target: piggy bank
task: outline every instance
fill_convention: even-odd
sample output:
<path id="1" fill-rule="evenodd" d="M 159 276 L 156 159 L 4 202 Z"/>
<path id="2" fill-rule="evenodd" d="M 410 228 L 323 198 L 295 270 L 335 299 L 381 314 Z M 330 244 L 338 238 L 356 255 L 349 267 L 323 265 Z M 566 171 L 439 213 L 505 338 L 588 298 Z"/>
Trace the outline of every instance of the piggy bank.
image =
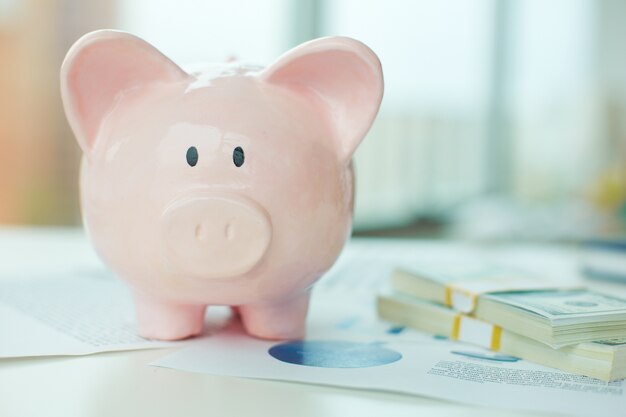
<path id="1" fill-rule="evenodd" d="M 303 337 L 311 286 L 335 261 L 351 231 L 354 191 L 352 156 L 375 118 L 384 91 L 380 61 L 366 45 L 346 37 L 330 37 L 310 41 L 292 49 L 265 68 L 229 62 L 187 72 L 142 39 L 123 32 L 104 30 L 85 34 L 69 51 L 61 68 L 61 90 L 65 113 L 83 154 L 80 177 L 81 206 L 84 225 L 99 256 L 114 273 L 129 284 L 133 297 L 140 336 L 171 341 L 200 334 L 207 306 L 233 306 L 250 335 L 270 339 L 295 339 Z"/>

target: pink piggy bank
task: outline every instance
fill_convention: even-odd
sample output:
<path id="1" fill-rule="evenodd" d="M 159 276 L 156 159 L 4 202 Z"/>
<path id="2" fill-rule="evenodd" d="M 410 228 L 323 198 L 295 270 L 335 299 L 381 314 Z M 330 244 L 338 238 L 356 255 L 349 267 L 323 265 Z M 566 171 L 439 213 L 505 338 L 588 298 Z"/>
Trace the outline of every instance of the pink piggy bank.
<path id="1" fill-rule="evenodd" d="M 263 339 L 303 338 L 311 285 L 333 265 L 350 233 L 353 207 L 354 182 L 351 158 L 376 116 L 383 93 L 383 79 L 379 59 L 366 45 L 345 37 L 331 37 L 311 41 L 292 49 L 266 68 L 227 63 L 208 67 L 203 72 L 186 72 L 145 41 L 127 33 L 105 30 L 84 35 L 68 52 L 61 70 L 61 92 L 68 121 L 84 154 L 80 180 L 82 210 L 85 227 L 100 257 L 117 275 L 130 284 L 136 308 L 139 335 L 147 338 L 173 340 L 200 334 L 207 305 L 229 305 L 238 311 L 247 333 Z"/>

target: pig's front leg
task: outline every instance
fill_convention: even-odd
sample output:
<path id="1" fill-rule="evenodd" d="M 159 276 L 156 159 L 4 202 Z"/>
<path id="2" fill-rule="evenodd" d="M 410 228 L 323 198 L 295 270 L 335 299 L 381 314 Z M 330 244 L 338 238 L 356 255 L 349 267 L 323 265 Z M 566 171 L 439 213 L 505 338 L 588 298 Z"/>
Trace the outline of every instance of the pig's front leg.
<path id="1" fill-rule="evenodd" d="M 292 298 L 270 303 L 244 305 L 239 307 L 239 311 L 244 325 L 248 333 L 256 337 L 267 339 L 300 339 L 304 337 L 305 333 L 305 325 L 309 301 L 310 293 L 306 292 Z"/>
<path id="2" fill-rule="evenodd" d="M 139 292 L 134 292 L 134 297 L 138 329 L 138 333 L 142 337 L 150 339 L 169 340 L 179 340 L 201 334 L 203 327 L 206 305 L 192 304 L 182 304 L 153 297 Z"/>

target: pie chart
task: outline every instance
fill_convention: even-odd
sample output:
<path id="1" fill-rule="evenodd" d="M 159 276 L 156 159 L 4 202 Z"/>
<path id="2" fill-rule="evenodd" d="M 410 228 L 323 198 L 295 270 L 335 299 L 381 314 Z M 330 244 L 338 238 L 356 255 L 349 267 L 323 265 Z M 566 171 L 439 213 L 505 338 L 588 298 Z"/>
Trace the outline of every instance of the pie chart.
<path id="1" fill-rule="evenodd" d="M 287 363 L 313 367 L 336 368 L 359 368 L 379 366 L 396 362 L 402 358 L 401 353 L 384 347 L 379 342 L 369 343 L 362 343 L 332 340 L 305 340 L 286 342 L 274 345 L 268 351 L 269 355 L 278 360 Z"/>

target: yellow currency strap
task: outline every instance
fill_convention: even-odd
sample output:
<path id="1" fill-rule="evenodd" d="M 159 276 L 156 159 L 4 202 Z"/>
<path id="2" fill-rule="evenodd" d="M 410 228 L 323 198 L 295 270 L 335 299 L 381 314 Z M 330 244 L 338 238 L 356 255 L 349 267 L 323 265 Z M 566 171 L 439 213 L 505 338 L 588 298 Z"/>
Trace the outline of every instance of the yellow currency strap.
<path id="1" fill-rule="evenodd" d="M 501 342 L 502 328 L 498 326 L 491 325 L 491 336 L 488 347 L 486 345 L 486 341 L 479 343 L 479 345 L 490 348 L 490 349 L 495 351 L 499 351 L 501 346 Z M 454 340 L 460 340 L 462 320 L 465 317 L 470 320 L 477 320 L 470 317 L 465 316 L 462 314 L 458 314 L 454 316 L 452 328 L 450 337 Z M 488 324 L 483 322 L 486 326 Z"/>
<path id="2" fill-rule="evenodd" d="M 457 314 L 454 318 L 452 330 L 451 337 L 454 340 L 458 340 L 460 332 L 461 320 L 461 315 Z"/>
<path id="3" fill-rule="evenodd" d="M 456 287 L 450 284 L 449 284 L 444 287 L 444 303 L 446 306 L 465 313 L 471 313 L 475 308 L 479 294 L 463 288 Z"/>
<path id="4" fill-rule="evenodd" d="M 445 305 L 449 307 L 452 307 L 452 291 L 451 287 L 447 285 L 445 288 Z"/>
<path id="5" fill-rule="evenodd" d="M 501 340 L 502 328 L 494 325 L 493 328 L 490 349 L 495 351 L 499 351 L 501 346 Z"/>

